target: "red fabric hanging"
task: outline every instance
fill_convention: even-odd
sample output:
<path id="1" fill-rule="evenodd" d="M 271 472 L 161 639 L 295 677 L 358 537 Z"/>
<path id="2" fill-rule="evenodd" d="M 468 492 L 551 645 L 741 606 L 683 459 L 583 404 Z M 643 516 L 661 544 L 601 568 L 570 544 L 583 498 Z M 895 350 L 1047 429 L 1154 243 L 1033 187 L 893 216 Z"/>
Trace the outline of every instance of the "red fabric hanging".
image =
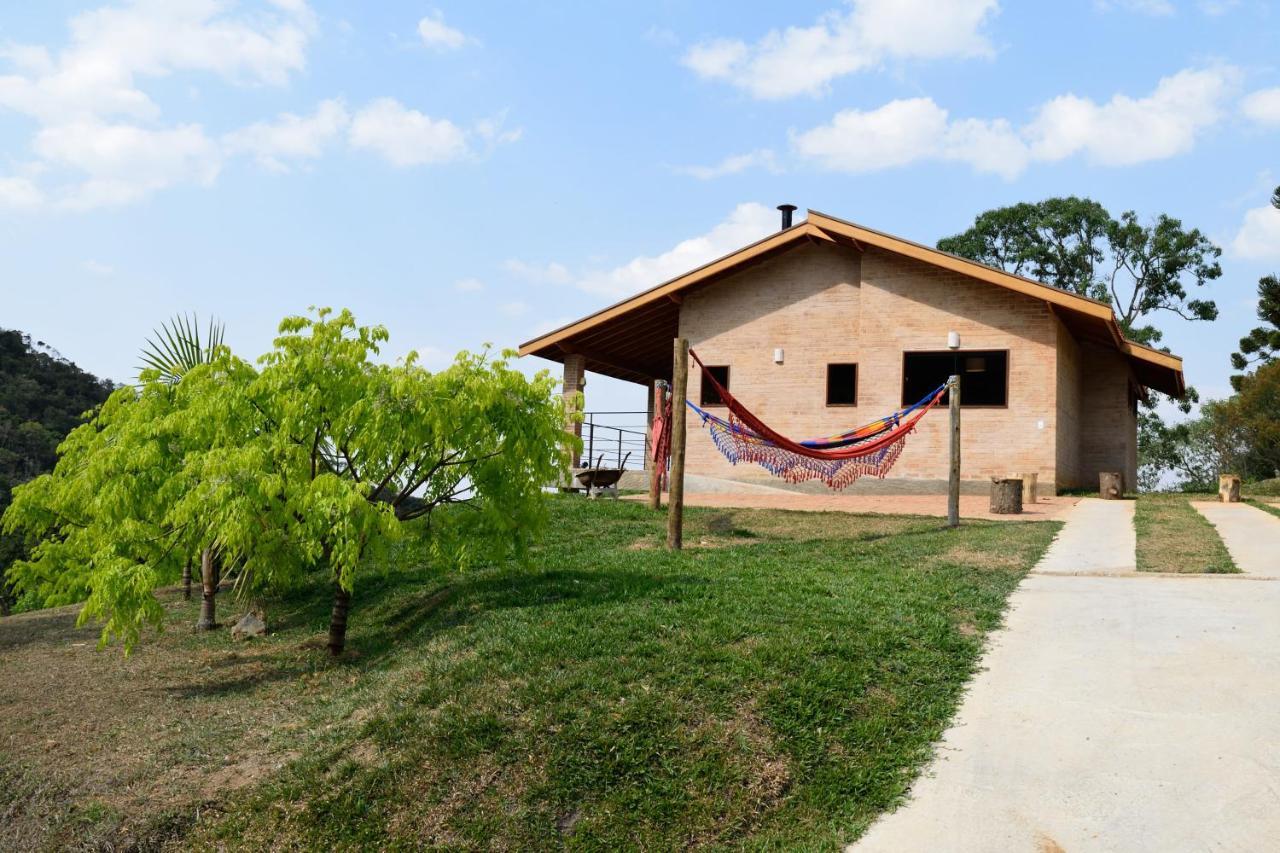
<path id="1" fill-rule="evenodd" d="M 940 390 L 928 403 L 888 432 L 868 442 L 835 449 L 821 450 L 805 446 L 777 433 L 734 398 L 730 392 L 716 380 L 694 351 L 690 349 L 690 355 L 702 370 L 703 380 L 711 383 L 734 418 L 758 436 L 787 451 L 797 455 L 820 460 L 836 460 L 855 459 L 873 454 L 899 440 L 914 429 L 919 420 L 935 406 L 945 392 L 945 388 Z"/>

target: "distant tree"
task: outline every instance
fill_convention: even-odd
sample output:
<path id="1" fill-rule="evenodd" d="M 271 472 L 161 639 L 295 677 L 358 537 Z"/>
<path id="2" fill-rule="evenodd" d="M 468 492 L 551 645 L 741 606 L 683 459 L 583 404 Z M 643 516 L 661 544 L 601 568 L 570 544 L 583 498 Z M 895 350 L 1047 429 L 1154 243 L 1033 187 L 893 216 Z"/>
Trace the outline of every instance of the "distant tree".
<path id="1" fill-rule="evenodd" d="M 1231 362 L 1234 369 L 1242 372 L 1248 370 L 1251 365 L 1270 363 L 1280 357 L 1280 279 L 1275 275 L 1269 275 L 1259 279 L 1257 316 L 1264 324 L 1255 328 L 1239 341 L 1239 350 L 1231 355 Z M 1276 187 L 1271 197 L 1272 206 L 1280 210 L 1280 187 Z M 1232 386 L 1239 391 L 1241 375 L 1231 377 Z"/>
<path id="2" fill-rule="evenodd" d="M 1255 328 L 1239 340 L 1239 350 L 1231 355 L 1232 367 L 1238 371 L 1246 371 L 1253 365 L 1270 363 L 1280 357 L 1280 277 L 1269 275 L 1259 279 L 1257 317 L 1265 324 Z M 1238 392 L 1242 375 L 1235 375 L 1231 380 L 1233 386 Z"/>
<path id="3" fill-rule="evenodd" d="M 83 414 L 101 404 L 111 392 L 112 383 L 87 373 L 45 345 L 18 331 L 0 329 L 0 514 L 9 505 L 11 488 L 53 468 L 57 458 L 56 447 L 81 420 Z M 8 579 L 8 568 L 16 560 L 25 558 L 27 554 L 22 538 L 0 533 L 0 615 L 6 615 L 17 602 Z"/>
<path id="4" fill-rule="evenodd" d="M 1216 404 L 1207 412 L 1230 451 L 1226 458 L 1228 468 L 1247 479 L 1255 480 L 1280 477 L 1280 361 L 1272 361 L 1239 378 L 1237 393 L 1227 400 Z"/>
<path id="5" fill-rule="evenodd" d="M 938 241 L 938 248 L 1047 283 L 1053 286 L 1112 305 L 1124 333 L 1131 339 L 1151 346 L 1163 337 L 1156 326 L 1142 321 L 1165 311 L 1189 320 L 1214 320 L 1218 314 L 1214 301 L 1192 298 L 1189 288 L 1200 288 L 1221 276 L 1220 249 L 1197 229 L 1186 230 L 1180 221 L 1161 213 L 1151 225 L 1143 225 L 1131 210 L 1114 217 L 1097 202 L 1072 196 L 994 209 L 979 215 L 970 230 Z"/>

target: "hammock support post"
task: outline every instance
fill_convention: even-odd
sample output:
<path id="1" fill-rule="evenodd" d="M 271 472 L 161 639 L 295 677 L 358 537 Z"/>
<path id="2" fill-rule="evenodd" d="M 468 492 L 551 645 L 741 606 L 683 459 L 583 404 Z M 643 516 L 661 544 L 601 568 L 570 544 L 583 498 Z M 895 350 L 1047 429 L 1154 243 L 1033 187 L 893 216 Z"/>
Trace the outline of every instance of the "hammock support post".
<path id="1" fill-rule="evenodd" d="M 679 551 L 682 547 L 683 503 L 686 438 L 686 407 L 683 403 L 687 398 L 689 346 L 688 339 L 679 337 L 674 340 L 672 387 L 671 442 L 667 528 L 667 549 Z"/>
<path id="2" fill-rule="evenodd" d="M 954 374 L 948 379 L 949 393 L 950 436 L 950 462 L 948 492 L 948 507 L 947 511 L 948 527 L 954 528 L 959 526 L 960 469 L 961 465 L 960 432 L 960 376 Z"/>

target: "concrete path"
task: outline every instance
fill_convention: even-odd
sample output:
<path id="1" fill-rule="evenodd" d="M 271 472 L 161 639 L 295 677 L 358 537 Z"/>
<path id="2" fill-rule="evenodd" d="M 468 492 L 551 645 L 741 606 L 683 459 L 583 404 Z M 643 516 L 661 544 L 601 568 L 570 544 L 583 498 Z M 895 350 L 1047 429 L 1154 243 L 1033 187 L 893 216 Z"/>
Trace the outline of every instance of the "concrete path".
<path id="1" fill-rule="evenodd" d="M 1131 543 L 1132 503 L 1098 501 L 1074 514 L 1042 563 L 1012 595 L 1005 627 L 993 635 L 986 656 L 932 762 L 901 809 L 880 819 L 850 851 L 939 851 L 951 853 L 1090 851 L 1254 851 L 1279 849 L 1280 829 L 1280 580 L 1248 575 L 1191 575 L 1179 577 L 1110 572 L 1120 542 Z M 1083 577 L 1069 555 L 1099 572 Z M 1121 549 L 1132 559 L 1132 543 Z"/>
<path id="2" fill-rule="evenodd" d="M 1057 574 L 1080 574 L 1136 572 L 1136 535 L 1134 525 L 1135 502 L 1126 500 L 1106 500 L 1095 498 L 1086 498 L 1079 501 L 1065 517 L 1066 524 L 1055 539 L 1037 567 L 1038 572 Z"/>
<path id="3" fill-rule="evenodd" d="M 855 851 L 1175 851 L 1275 849 L 1280 829 L 1280 583 L 1204 577 L 1107 578 L 1031 576 L 1017 592 L 1006 628 L 999 632 L 929 773 L 916 783 L 908 805 L 874 825 Z"/>
<path id="4" fill-rule="evenodd" d="M 1234 562 L 1242 572 L 1280 578 L 1280 518 L 1255 507 L 1243 503 L 1193 502 L 1192 506 L 1210 521 L 1217 530 Z"/>

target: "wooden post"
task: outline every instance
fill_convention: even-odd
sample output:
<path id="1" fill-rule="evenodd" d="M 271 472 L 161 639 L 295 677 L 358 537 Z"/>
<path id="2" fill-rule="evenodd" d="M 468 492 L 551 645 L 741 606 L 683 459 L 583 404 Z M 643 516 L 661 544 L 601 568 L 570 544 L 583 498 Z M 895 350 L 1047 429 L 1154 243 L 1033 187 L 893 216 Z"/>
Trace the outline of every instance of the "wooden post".
<path id="1" fill-rule="evenodd" d="M 671 460 L 668 507 L 667 546 L 669 550 L 680 550 L 682 546 L 683 501 L 686 432 L 686 406 L 688 371 L 688 341 L 684 338 L 675 338 L 674 345 L 672 388 L 672 413 Z"/>
<path id="2" fill-rule="evenodd" d="M 649 505 L 651 509 L 656 510 L 661 509 L 661 490 L 664 464 L 664 460 L 653 457 L 656 448 L 649 448 L 650 456 L 648 462 L 650 466 Z M 652 403 L 652 409 L 655 421 L 662 417 L 665 407 L 665 383 L 661 381 L 656 381 L 653 386 Z M 652 436 L 652 422 L 650 426 Z"/>
<path id="3" fill-rule="evenodd" d="M 961 469 L 960 396 L 960 375 L 952 375 L 949 379 L 950 449 L 950 464 L 948 494 L 948 526 L 953 528 L 959 526 L 960 473 Z"/>

